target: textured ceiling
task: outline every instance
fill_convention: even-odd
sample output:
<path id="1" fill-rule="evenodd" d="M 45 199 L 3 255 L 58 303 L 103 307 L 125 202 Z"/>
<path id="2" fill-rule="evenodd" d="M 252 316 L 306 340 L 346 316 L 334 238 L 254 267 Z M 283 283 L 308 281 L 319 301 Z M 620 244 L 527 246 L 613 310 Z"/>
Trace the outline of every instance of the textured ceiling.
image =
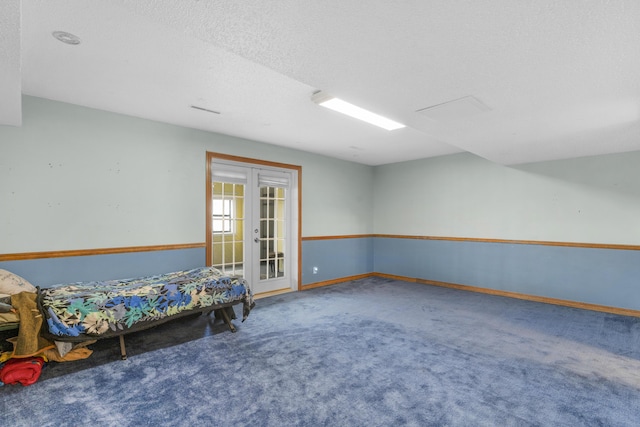
<path id="1" fill-rule="evenodd" d="M 0 4 L 0 104 L 0 124 L 20 125 L 20 93 L 206 130 L 218 132 L 374 165 L 467 151 L 503 165 L 640 150 L 640 2 L 636 0 L 539 0 L 534 2 L 509 0 L 406 0 L 401 2 L 384 0 L 174 1 L 150 0 L 3 0 Z M 322 90 L 406 124 L 407 128 L 388 132 L 318 107 L 309 100 L 315 90 Z M 79 46 L 64 45 L 50 35 L 56 29 L 73 33 L 83 40 Z M 449 101 L 475 99 L 488 108 L 470 112 L 466 106 Z M 426 107 L 447 106 L 446 114 L 426 114 Z M 213 114 L 189 108 L 193 105 L 221 112 Z"/>
<path id="2" fill-rule="evenodd" d="M 20 64 L 20 0 L 4 0 L 0 2 L 0 125 L 10 125 L 17 126 L 21 125 L 21 87 Z"/>

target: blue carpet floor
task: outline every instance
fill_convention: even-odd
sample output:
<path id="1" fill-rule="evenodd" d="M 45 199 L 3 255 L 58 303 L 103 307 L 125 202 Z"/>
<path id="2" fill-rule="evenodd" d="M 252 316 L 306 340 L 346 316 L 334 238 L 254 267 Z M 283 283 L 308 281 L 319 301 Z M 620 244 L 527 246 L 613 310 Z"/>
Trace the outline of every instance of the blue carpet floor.
<path id="1" fill-rule="evenodd" d="M 261 299 L 245 323 L 236 322 L 238 332 L 233 334 L 204 315 L 176 321 L 127 337 L 129 360 L 119 361 L 117 340 L 103 340 L 94 345 L 95 354 L 81 362 L 48 364 L 36 385 L 0 387 L 0 425 L 23 426 L 399 426 L 637 426 L 640 422 L 640 319 L 581 310 L 378 278 L 372 278 L 322 288 Z"/>

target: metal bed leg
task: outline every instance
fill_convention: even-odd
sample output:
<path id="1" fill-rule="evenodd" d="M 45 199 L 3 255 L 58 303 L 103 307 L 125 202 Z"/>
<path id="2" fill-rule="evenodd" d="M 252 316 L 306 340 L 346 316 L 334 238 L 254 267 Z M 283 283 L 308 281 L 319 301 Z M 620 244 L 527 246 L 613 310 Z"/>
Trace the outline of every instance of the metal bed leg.
<path id="1" fill-rule="evenodd" d="M 218 311 L 220 311 L 225 322 L 229 327 L 231 331 L 231 332 L 235 333 L 236 332 L 236 328 L 231 321 L 231 320 L 225 308 L 223 308 Z"/>
<path id="2" fill-rule="evenodd" d="M 126 348 L 125 349 L 124 335 L 120 335 L 119 338 L 120 345 L 121 357 L 122 360 L 126 360 L 127 359 Z"/>

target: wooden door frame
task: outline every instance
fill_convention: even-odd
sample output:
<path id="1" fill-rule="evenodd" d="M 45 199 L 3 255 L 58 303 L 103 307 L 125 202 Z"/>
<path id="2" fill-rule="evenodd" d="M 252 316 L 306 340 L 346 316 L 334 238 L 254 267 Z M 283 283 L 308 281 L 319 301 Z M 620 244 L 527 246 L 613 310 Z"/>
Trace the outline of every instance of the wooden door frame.
<path id="1" fill-rule="evenodd" d="M 302 239 L 301 235 L 302 229 L 302 168 L 301 166 L 250 158 L 207 151 L 206 156 L 206 231 L 206 265 L 211 265 L 212 257 L 212 247 L 211 243 L 212 229 L 212 223 L 210 219 L 212 215 L 212 173 L 211 166 L 214 159 L 225 160 L 242 163 L 249 165 L 258 165 L 286 169 L 297 171 L 297 238 L 295 243 L 297 246 L 297 290 L 301 290 L 302 286 Z"/>

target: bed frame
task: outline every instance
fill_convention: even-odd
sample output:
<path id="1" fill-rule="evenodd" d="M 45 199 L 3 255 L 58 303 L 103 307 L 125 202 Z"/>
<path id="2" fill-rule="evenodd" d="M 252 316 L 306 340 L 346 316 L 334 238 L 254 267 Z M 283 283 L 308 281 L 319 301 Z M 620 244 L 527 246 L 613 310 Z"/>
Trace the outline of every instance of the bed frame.
<path id="1" fill-rule="evenodd" d="M 242 278 L 226 276 L 211 266 L 196 269 L 138 278 L 95 282 L 81 282 L 42 289 L 38 288 L 38 307 L 44 318 L 41 335 L 50 341 L 77 342 L 108 338 L 119 337 L 121 357 L 124 361 L 127 357 L 124 335 L 148 329 L 178 318 L 199 313 L 210 315 L 212 311 L 216 319 L 222 319 L 233 333 L 237 330 L 231 320 L 236 318 L 233 306 L 243 304 L 243 322 L 254 305 L 252 292 L 248 283 Z"/>
<path id="2" fill-rule="evenodd" d="M 232 306 L 228 306 L 221 308 L 216 308 L 207 312 L 206 315 L 210 315 L 212 311 L 216 319 L 222 319 L 228 326 L 231 332 L 236 333 L 237 329 L 231 320 L 236 318 L 235 313 Z M 141 329 L 138 329 L 138 331 L 155 327 L 163 323 L 200 312 L 201 313 L 206 312 L 203 308 L 202 310 L 194 310 L 185 312 L 182 314 L 169 317 L 162 321 L 157 321 Z M 127 358 L 126 347 L 124 338 L 126 334 L 132 332 L 124 332 L 118 335 L 119 340 L 121 359 L 126 360 Z M 49 340 L 53 337 L 49 336 Z M 233 313 L 230 316 L 229 312 Z"/>

